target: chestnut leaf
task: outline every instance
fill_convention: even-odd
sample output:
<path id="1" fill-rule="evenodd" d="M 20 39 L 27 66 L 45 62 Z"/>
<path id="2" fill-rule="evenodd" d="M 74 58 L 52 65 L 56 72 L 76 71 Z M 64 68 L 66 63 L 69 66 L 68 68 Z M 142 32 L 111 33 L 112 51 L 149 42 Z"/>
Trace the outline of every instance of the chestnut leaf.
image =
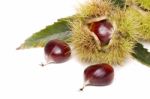
<path id="1" fill-rule="evenodd" d="M 114 4 L 119 7 L 122 8 L 125 6 L 125 0 L 111 0 L 113 3 Z"/>
<path id="2" fill-rule="evenodd" d="M 135 45 L 134 52 L 133 54 L 132 52 L 132 56 L 142 63 L 143 64 L 144 64 L 150 67 L 150 52 L 147 52 L 149 51 L 145 48 L 144 48 L 142 44 L 138 43 Z"/>
<path id="3" fill-rule="evenodd" d="M 26 39 L 24 43 L 20 45 L 17 49 L 19 50 L 20 49 L 25 49 L 39 47 L 44 47 L 46 43 L 50 40 L 54 39 L 58 39 L 63 40 L 69 42 L 68 38 L 71 36 L 71 32 L 70 29 L 68 25 L 68 21 L 66 21 L 70 19 L 68 18 L 64 18 L 60 19 L 56 22 L 53 24 L 48 26 L 44 29 L 40 30 L 40 31 L 35 33 L 30 37 Z"/>

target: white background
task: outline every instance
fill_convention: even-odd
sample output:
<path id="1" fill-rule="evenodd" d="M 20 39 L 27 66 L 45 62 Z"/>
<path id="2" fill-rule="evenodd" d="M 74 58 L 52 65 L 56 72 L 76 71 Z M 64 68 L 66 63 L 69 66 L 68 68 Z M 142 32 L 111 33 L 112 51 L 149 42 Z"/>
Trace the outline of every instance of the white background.
<path id="1" fill-rule="evenodd" d="M 132 58 L 128 59 L 123 65 L 122 67 L 115 67 L 115 78 L 113 82 L 110 86 L 102 87 L 86 87 L 83 93 L 77 90 L 82 86 L 83 78 L 82 74 L 84 69 L 87 65 L 79 63 L 77 59 L 73 56 L 68 62 L 61 64 L 52 64 L 44 68 L 39 66 L 38 64 L 44 61 L 43 48 L 24 50 L 16 51 L 15 48 L 19 46 L 26 38 L 32 35 L 32 33 L 36 32 L 43 28 L 47 25 L 51 24 L 59 18 L 71 15 L 75 13 L 75 8 L 78 7 L 78 4 L 86 0 L 0 0 L 0 99 L 80 99 L 78 98 L 85 99 L 145 99 L 150 99 L 149 91 L 150 89 L 150 68 L 141 64 Z M 145 46 L 150 49 L 150 44 L 146 43 Z"/>

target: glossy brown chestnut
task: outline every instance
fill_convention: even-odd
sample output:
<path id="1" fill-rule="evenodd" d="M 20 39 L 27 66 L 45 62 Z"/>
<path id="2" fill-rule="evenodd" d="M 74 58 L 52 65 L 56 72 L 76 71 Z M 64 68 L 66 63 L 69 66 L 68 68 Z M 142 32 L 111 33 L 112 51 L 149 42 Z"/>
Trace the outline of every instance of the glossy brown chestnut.
<path id="1" fill-rule="evenodd" d="M 44 50 L 45 54 L 45 58 L 47 62 L 47 64 L 51 62 L 56 63 L 61 63 L 67 61 L 71 55 L 71 50 L 68 44 L 61 40 L 55 39 L 53 40 L 51 40 L 45 45 Z M 41 65 L 44 66 L 44 65 L 45 64 Z"/>
<path id="2" fill-rule="evenodd" d="M 79 89 L 82 90 L 83 90 L 85 86 L 105 86 L 111 84 L 112 80 L 113 82 L 114 74 L 114 69 L 108 64 L 102 63 L 104 64 L 97 64 L 87 67 L 84 72 L 84 78 L 85 82 L 83 88 Z"/>
<path id="3" fill-rule="evenodd" d="M 90 29 L 94 34 L 95 32 L 95 34 L 103 45 L 104 45 L 108 44 L 111 38 L 113 30 L 113 25 L 107 20 L 102 20 L 100 21 L 91 23 L 90 28 Z"/>

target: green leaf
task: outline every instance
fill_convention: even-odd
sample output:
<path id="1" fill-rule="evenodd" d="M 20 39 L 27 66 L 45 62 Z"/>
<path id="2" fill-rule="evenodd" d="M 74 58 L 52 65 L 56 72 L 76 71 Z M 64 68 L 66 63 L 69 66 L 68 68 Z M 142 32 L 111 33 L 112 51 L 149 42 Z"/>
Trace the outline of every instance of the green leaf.
<path id="1" fill-rule="evenodd" d="M 125 0 L 113 0 L 111 1 L 115 3 L 114 4 L 122 8 L 125 6 Z"/>
<path id="2" fill-rule="evenodd" d="M 142 63 L 148 66 L 150 66 L 150 52 L 147 52 L 149 51 L 145 48 L 144 48 L 142 44 L 138 43 L 137 43 L 134 49 L 134 53 L 132 53 L 132 56 Z"/>
<path id="3" fill-rule="evenodd" d="M 54 39 L 58 39 L 66 41 L 68 41 L 68 39 L 71 35 L 71 33 L 70 29 L 68 25 L 68 22 L 69 18 L 62 18 L 64 19 L 59 19 L 58 21 L 53 24 L 48 26 L 44 29 L 43 29 L 40 31 L 33 34 L 32 36 L 25 40 L 25 42 L 19 47 L 16 49 L 24 49 L 38 47 L 42 47 L 50 40 Z"/>

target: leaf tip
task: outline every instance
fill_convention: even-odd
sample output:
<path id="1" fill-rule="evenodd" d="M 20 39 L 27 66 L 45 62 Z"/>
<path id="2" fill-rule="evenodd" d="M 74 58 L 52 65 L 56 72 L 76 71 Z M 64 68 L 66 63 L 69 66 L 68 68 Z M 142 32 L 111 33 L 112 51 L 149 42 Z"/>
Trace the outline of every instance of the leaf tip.
<path id="1" fill-rule="evenodd" d="M 24 43 L 20 45 L 20 46 L 16 48 L 16 50 L 20 50 L 25 48 L 24 45 Z"/>
<path id="2" fill-rule="evenodd" d="M 20 50 L 21 48 L 21 46 L 20 46 L 16 48 L 16 50 Z"/>

